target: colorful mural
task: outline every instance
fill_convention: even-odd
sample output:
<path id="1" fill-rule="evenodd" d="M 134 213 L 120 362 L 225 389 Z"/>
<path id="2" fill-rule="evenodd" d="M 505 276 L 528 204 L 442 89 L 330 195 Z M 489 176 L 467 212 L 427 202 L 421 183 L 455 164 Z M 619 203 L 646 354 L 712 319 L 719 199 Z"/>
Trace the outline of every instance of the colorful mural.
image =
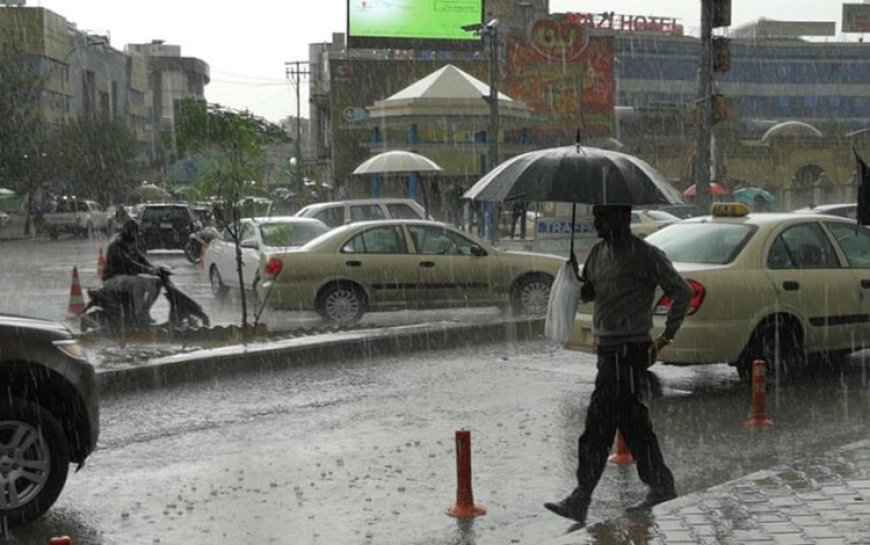
<path id="1" fill-rule="evenodd" d="M 546 19 L 534 22 L 527 39 L 508 37 L 507 64 L 507 94 L 516 100 L 525 101 L 533 110 L 533 115 L 547 121 L 531 129 L 536 141 L 547 141 L 556 144 L 573 143 L 578 128 L 585 137 L 612 136 L 615 99 L 614 50 L 612 36 L 589 36 L 582 25 L 575 22 L 560 22 Z"/>

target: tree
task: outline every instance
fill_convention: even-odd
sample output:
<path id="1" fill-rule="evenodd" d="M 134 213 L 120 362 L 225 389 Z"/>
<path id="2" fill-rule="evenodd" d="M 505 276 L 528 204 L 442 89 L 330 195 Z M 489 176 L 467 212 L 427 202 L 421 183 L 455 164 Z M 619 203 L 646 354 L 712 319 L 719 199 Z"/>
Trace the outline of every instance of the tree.
<path id="1" fill-rule="evenodd" d="M 13 42 L 0 48 L 0 180 L 25 198 L 26 210 L 25 233 L 30 233 L 32 228 L 36 194 L 44 184 L 53 180 L 57 169 L 54 147 L 55 140 L 50 127 L 42 118 L 40 112 L 40 101 L 44 81 L 35 64 Z"/>
<path id="2" fill-rule="evenodd" d="M 117 118 L 84 116 L 61 127 L 59 131 L 59 151 L 65 171 L 76 194 L 91 197 L 105 204 L 123 199 L 138 181 L 139 166 L 136 161 L 137 144 L 134 134 L 124 122 Z"/>
<path id="3" fill-rule="evenodd" d="M 216 197 L 229 205 L 222 210 L 216 207 L 216 215 L 228 230 L 235 243 L 237 269 L 240 286 L 245 286 L 242 255 L 239 235 L 242 215 L 240 202 L 247 194 L 248 182 L 260 179 L 266 164 L 265 148 L 270 144 L 290 141 L 289 136 L 278 126 L 247 112 L 240 112 L 194 99 L 185 99 L 178 104 L 176 129 L 174 133 L 177 156 L 182 157 L 195 153 L 206 154 L 211 162 L 197 182 L 199 194 Z M 241 289 L 242 327 L 247 328 L 247 306 L 245 289 Z"/>

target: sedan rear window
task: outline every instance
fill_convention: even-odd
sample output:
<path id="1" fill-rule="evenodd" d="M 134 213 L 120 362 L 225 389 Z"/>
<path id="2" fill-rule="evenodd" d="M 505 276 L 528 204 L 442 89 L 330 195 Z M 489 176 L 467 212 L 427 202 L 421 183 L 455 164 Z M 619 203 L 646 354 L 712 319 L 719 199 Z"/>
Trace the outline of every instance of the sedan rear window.
<path id="1" fill-rule="evenodd" d="M 260 226 L 260 230 L 263 242 L 263 245 L 270 247 L 292 247 L 301 246 L 313 239 L 329 230 L 325 225 L 317 223 L 309 223 L 268 223 Z"/>
<path id="2" fill-rule="evenodd" d="M 718 223 L 687 223 L 670 225 L 648 236 L 645 240 L 664 251 L 672 262 L 710 264 L 727 264 L 734 260 L 757 229 L 753 226 L 744 224 Z"/>

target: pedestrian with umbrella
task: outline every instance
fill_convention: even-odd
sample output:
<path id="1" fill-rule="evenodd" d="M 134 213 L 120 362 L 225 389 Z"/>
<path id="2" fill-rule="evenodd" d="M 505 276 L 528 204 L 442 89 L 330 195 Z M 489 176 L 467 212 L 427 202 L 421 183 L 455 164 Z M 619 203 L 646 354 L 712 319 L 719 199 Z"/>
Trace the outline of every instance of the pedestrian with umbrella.
<path id="1" fill-rule="evenodd" d="M 694 291 L 676 271 L 664 253 L 630 233 L 631 205 L 680 204 L 679 193 L 653 168 L 638 158 L 617 152 L 577 146 L 527 153 L 502 163 L 467 191 L 465 197 L 531 201 L 554 201 L 593 204 L 594 227 L 601 239 L 588 253 L 581 275 L 581 300 L 595 302 L 593 324 L 597 342 L 597 376 L 587 412 L 585 428 L 578 442 L 577 487 L 561 501 L 544 503 L 545 508 L 584 527 L 593 492 L 602 474 L 616 431 L 620 432 L 636 460 L 640 479 L 650 487 L 646 499 L 628 509 L 645 509 L 677 496 L 673 475 L 665 463 L 643 399 L 649 367 L 678 331 Z M 664 332 L 654 341 L 651 337 L 654 297 L 657 286 L 672 300 Z"/>

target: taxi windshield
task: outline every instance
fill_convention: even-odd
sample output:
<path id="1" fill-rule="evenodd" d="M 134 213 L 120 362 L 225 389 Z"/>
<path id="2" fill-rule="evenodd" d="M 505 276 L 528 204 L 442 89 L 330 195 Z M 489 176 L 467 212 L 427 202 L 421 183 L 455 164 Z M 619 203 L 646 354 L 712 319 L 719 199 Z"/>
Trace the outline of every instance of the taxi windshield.
<path id="1" fill-rule="evenodd" d="M 320 235 L 328 231 L 328 228 L 319 223 L 268 223 L 260 226 L 261 235 L 265 246 L 274 247 L 290 247 L 301 246 Z"/>
<path id="2" fill-rule="evenodd" d="M 671 261 L 685 263 L 716 264 L 727 264 L 734 260 L 757 229 L 753 226 L 745 224 L 717 223 L 686 223 L 668 226 L 648 236 L 645 240 L 665 252 Z"/>

